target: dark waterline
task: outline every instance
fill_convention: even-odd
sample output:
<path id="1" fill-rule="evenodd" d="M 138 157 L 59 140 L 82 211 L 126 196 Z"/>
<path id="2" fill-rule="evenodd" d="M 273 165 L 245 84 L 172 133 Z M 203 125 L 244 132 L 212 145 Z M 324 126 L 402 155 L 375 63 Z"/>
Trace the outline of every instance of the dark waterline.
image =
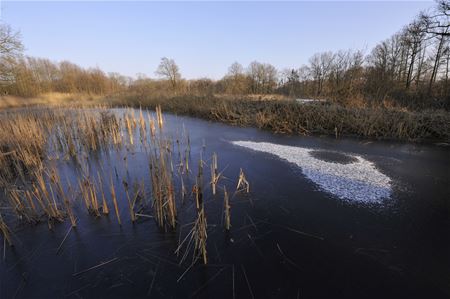
<path id="1" fill-rule="evenodd" d="M 12 248 L 7 247 L 0 263 L 0 298 L 74 298 L 78 296 L 92 298 L 109 298 L 144 297 L 148 294 L 153 298 L 379 298 L 444 298 L 450 296 L 450 149 L 439 146 L 312 137 L 297 137 L 273 134 L 252 128 L 238 128 L 191 118 L 165 114 L 166 131 L 177 138 L 185 125 L 191 140 L 191 165 L 196 165 L 201 151 L 208 164 L 213 152 L 218 153 L 219 169 L 224 169 L 224 179 L 220 185 L 226 184 L 228 190 L 234 190 L 239 169 L 243 168 L 252 188 L 249 195 L 236 195 L 231 200 L 231 231 L 227 234 L 221 226 L 222 197 L 213 198 L 209 189 L 204 192 L 208 223 L 208 265 L 196 265 L 188 270 L 189 262 L 179 265 L 180 258 L 175 255 L 179 237 L 178 233 L 162 232 L 152 219 L 141 218 L 135 225 L 129 221 L 125 203 L 121 205 L 123 226 L 119 227 L 113 214 L 97 219 L 90 217 L 81 205 L 76 207 L 79 218 L 78 227 L 71 231 L 60 252 L 55 253 L 71 224 L 67 221 L 50 232 L 44 223 L 35 226 L 21 225 L 14 226 L 16 245 Z M 320 157 L 348 163 L 348 154 L 357 154 L 374 163 L 378 169 L 393 180 L 393 195 L 381 203 L 365 204 L 343 200 L 321 190 L 304 176 L 299 168 L 270 154 L 251 151 L 231 144 L 238 140 L 261 141 L 315 149 Z M 146 154 L 137 147 L 128 157 L 128 171 L 122 167 L 125 153 L 112 150 L 92 157 L 92 169 L 118 170 L 117 186 L 124 177 L 130 182 L 143 180 L 149 195 L 150 183 Z M 190 228 L 184 225 L 192 221 L 194 206 L 190 200 L 179 206 L 179 228 L 185 231 Z M 63 175 L 74 181 L 75 175 L 71 161 L 50 161 L 57 165 Z M 82 272 L 102 262 L 110 262 L 103 266 Z M 123 190 L 118 190 L 118 197 L 124 199 Z"/>

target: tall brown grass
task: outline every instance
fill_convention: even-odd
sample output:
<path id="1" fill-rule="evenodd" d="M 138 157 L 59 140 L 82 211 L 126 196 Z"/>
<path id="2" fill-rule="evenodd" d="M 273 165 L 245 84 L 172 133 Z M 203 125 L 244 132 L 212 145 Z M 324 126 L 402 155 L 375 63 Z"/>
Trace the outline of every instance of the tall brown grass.
<path id="1" fill-rule="evenodd" d="M 91 95 L 84 93 L 68 93 L 50 92 L 48 93 L 44 93 L 37 96 L 31 97 L 23 97 L 10 95 L 0 96 L 0 110 L 9 108 L 30 107 L 49 105 L 60 106 L 65 105 L 69 106 L 80 105 L 97 105 L 104 97 L 97 95 Z"/>
<path id="2" fill-rule="evenodd" d="M 278 133 L 308 135 L 319 134 L 335 136 L 337 130 L 338 136 L 351 136 L 368 138 L 416 141 L 450 141 L 450 113 L 444 110 L 430 110 L 414 111 L 381 105 L 374 107 L 352 107 L 329 103 L 301 104 L 291 100 L 252 100 L 210 96 L 206 97 L 184 96 L 165 98 L 155 98 L 150 95 L 139 94 L 113 98 L 108 102 L 112 105 L 126 105 L 148 107 L 159 105 L 166 111 L 174 113 L 193 116 L 239 126 L 252 126 Z"/>
<path id="3" fill-rule="evenodd" d="M 164 230 L 177 231 L 179 210 L 188 199 L 196 206 L 192 228 L 188 235 L 189 244 L 182 260 L 193 250 L 195 261 L 199 260 L 207 264 L 207 220 L 205 201 L 209 193 L 205 193 L 205 188 L 211 187 L 213 196 L 224 189 L 225 224 L 226 229 L 230 231 L 230 200 L 224 186 L 219 186 L 222 176 L 218 168 L 218 155 L 213 153 L 209 167 L 204 169 L 206 163 L 201 156 L 205 153 L 206 143 L 201 146 L 199 162 L 194 185 L 189 178 L 194 170 L 189 167 L 191 156 L 191 141 L 187 129 L 183 128 L 181 135 L 175 138 L 165 133 L 165 121 L 161 107 L 157 106 L 154 113 L 147 112 L 147 118 L 141 108 L 137 116 L 134 110 L 128 108 L 119 116 L 101 107 L 90 109 L 80 109 L 72 107 L 26 108 L 7 111 L 0 114 L 0 122 L 7 130 L 0 131 L 0 182 L 7 195 L 6 201 L 0 201 L 0 206 L 5 206 L 13 212 L 18 221 L 36 224 L 46 219 L 49 229 L 68 219 L 71 224 L 71 229 L 78 226 L 77 208 L 80 204 L 86 208 L 87 214 L 96 218 L 107 217 L 112 203 L 119 226 L 123 224 L 120 208 L 127 207 L 129 211 L 129 220 L 135 224 L 140 217 L 154 218 L 158 226 Z M 130 181 L 127 158 L 132 157 L 137 146 L 144 151 L 150 169 L 148 181 L 151 186 L 151 206 L 146 203 L 145 183 Z M 101 170 L 91 162 L 93 154 L 115 150 L 125 156 L 121 163 L 127 174 L 121 177 L 116 168 L 99 166 Z M 68 177 L 61 178 L 58 161 L 71 160 L 72 171 L 75 175 L 72 179 L 73 187 Z M 10 227 L 0 214 L 0 230 L 6 242 L 12 244 Z M 249 185 L 241 169 L 238 185 L 238 189 L 248 189 Z M 204 185 L 205 169 L 210 172 L 211 181 Z M 152 216 L 141 212 L 147 208 L 154 211 Z M 109 185 L 105 185 L 104 177 L 110 177 Z M 121 184 L 114 184 L 113 174 L 116 178 Z M 124 192 L 115 192 L 120 189 Z"/>

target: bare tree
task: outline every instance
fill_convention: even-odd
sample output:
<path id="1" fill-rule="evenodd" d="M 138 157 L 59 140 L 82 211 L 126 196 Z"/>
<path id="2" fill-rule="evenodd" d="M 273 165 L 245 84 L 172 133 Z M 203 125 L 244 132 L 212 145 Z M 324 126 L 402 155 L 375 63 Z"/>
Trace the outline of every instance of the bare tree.
<path id="1" fill-rule="evenodd" d="M 227 88 L 226 86 L 227 92 L 234 94 L 243 94 L 247 92 L 248 90 L 248 81 L 249 81 L 246 75 L 245 75 L 243 66 L 239 63 L 235 62 L 228 68 L 228 72 L 224 79 L 227 83 Z"/>
<path id="2" fill-rule="evenodd" d="M 281 77 L 281 84 L 287 86 L 289 91 L 289 96 L 294 98 L 297 94 L 296 90 L 299 85 L 300 81 L 300 78 L 299 71 L 295 69 L 286 69 L 281 72 L 282 79 Z"/>
<path id="3" fill-rule="evenodd" d="M 23 45 L 21 41 L 21 37 L 19 31 L 13 31 L 9 25 L 5 24 L 0 24 L 0 80 L 2 85 L 6 85 L 11 84 L 14 80 L 14 75 L 13 69 L 17 58 L 21 56 L 23 49 Z"/>
<path id="4" fill-rule="evenodd" d="M 2 57 L 9 56 L 15 56 L 20 55 L 23 50 L 23 45 L 21 39 L 20 32 L 11 30 L 13 29 L 10 26 L 5 24 L 0 24 L 0 54 Z"/>
<path id="5" fill-rule="evenodd" d="M 450 57 L 450 45 L 447 45 L 447 46 L 444 52 L 445 54 L 445 83 L 447 87 L 449 84 L 449 75 Z"/>
<path id="6" fill-rule="evenodd" d="M 320 96 L 322 93 L 325 80 L 331 72 L 332 64 L 336 56 L 331 52 L 324 52 L 322 53 L 318 53 L 312 56 L 309 61 L 312 75 L 317 84 L 316 95 Z"/>
<path id="7" fill-rule="evenodd" d="M 334 54 L 333 53 L 334 58 L 331 64 L 331 68 L 328 83 L 331 88 L 331 94 L 337 97 L 347 96 L 351 93 L 353 88 L 353 84 L 355 80 L 360 78 L 362 71 L 362 65 L 364 60 L 364 56 L 361 50 L 354 51 L 350 50 L 341 50 Z"/>
<path id="8" fill-rule="evenodd" d="M 424 13 L 421 14 L 420 19 L 424 25 L 426 33 L 430 34 L 431 38 L 437 39 L 437 44 L 435 52 L 434 59 L 433 67 L 429 83 L 428 90 L 429 94 L 431 92 L 432 86 L 436 79 L 439 67 L 441 63 L 441 59 L 445 48 L 445 44 L 449 41 L 450 33 L 450 0 L 438 0 L 436 8 L 432 15 Z"/>
<path id="9" fill-rule="evenodd" d="M 417 56 L 420 52 L 422 46 L 424 42 L 425 34 L 426 34 L 423 26 L 423 22 L 415 21 L 405 28 L 404 37 L 405 45 L 408 47 L 407 52 L 409 55 L 408 59 L 405 61 L 409 64 L 407 72 L 406 81 L 406 88 L 409 89 L 410 85 L 413 80 L 413 75 L 414 67 L 416 63 Z"/>
<path id="10" fill-rule="evenodd" d="M 368 59 L 369 65 L 369 79 L 366 84 L 375 92 L 377 97 L 384 97 L 387 91 L 394 87 L 396 83 L 400 81 L 404 74 L 406 56 L 404 46 L 404 39 L 402 33 L 396 33 L 396 34 L 377 45 L 372 51 Z"/>
<path id="11" fill-rule="evenodd" d="M 180 74 L 178 65 L 177 65 L 173 59 L 168 59 L 170 58 L 163 57 L 155 73 L 159 76 L 163 77 L 170 81 L 171 85 L 174 90 L 177 86 L 177 85 L 181 78 L 181 74 Z"/>
<path id="12" fill-rule="evenodd" d="M 450 26 L 450 0 L 438 0 L 436 7 L 432 15 L 426 13 L 422 13 L 419 18 L 426 26 L 425 32 L 433 35 L 437 35 L 450 36 L 450 31 L 448 30 Z"/>
<path id="13" fill-rule="evenodd" d="M 251 89 L 253 93 L 260 93 L 262 89 L 261 84 L 262 86 L 263 69 L 263 65 L 256 61 L 254 61 L 249 64 L 247 71 L 249 77 L 251 81 Z"/>
<path id="14" fill-rule="evenodd" d="M 228 72 L 227 74 L 228 76 L 236 78 L 240 76 L 241 75 L 243 75 L 244 71 L 243 67 L 240 63 L 236 62 L 235 62 L 228 68 Z"/>
<path id="15" fill-rule="evenodd" d="M 272 91 L 277 84 L 277 80 L 278 74 L 277 69 L 273 65 L 266 63 L 261 63 L 256 61 L 252 61 L 248 67 L 247 72 L 249 77 L 250 77 L 252 88 L 251 88 L 253 93 L 268 93 Z"/>

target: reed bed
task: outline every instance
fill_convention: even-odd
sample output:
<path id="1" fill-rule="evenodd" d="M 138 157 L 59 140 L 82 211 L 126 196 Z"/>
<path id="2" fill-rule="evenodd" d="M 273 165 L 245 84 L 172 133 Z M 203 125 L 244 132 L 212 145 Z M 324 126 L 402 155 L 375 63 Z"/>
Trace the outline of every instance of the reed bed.
<path id="1" fill-rule="evenodd" d="M 157 222 L 160 227 L 163 228 L 175 229 L 176 227 L 177 211 L 175 199 L 171 153 L 172 146 L 170 140 L 165 137 L 164 132 L 164 122 L 161 110 L 159 106 L 156 109 L 156 121 L 150 116 L 151 132 L 151 148 L 149 152 L 150 168 L 150 173 L 152 185 L 153 204 L 154 215 Z M 156 134 L 155 123 L 157 123 L 159 134 Z"/>
<path id="2" fill-rule="evenodd" d="M 64 107 L 51 109 L 41 108 L 8 111 L 0 114 L 0 125 L 7 129 L 0 131 L 0 184 L 6 195 L 6 200 L 0 200 L 0 206 L 10 208 L 17 221 L 35 224 L 46 221 L 50 230 L 56 225 L 67 220 L 71 222 L 71 229 L 77 228 L 80 210 L 97 219 L 108 217 L 112 208 L 119 225 L 123 225 L 126 219 L 135 224 L 139 218 L 153 218 L 162 231 L 177 231 L 179 227 L 179 212 L 184 205 L 195 205 L 195 213 L 190 214 L 193 219 L 191 229 L 185 238 L 188 243 L 180 242 L 177 253 L 184 249 L 182 261 L 192 252 L 194 262 L 199 260 L 207 264 L 207 242 L 208 228 L 205 201 L 209 196 L 214 197 L 223 189 L 225 230 L 231 230 L 230 201 L 225 186 L 219 187 L 222 176 L 219 166 L 217 153 L 213 153 L 209 165 L 202 159 L 207 145 L 203 141 L 197 172 L 190 168 L 191 158 L 191 140 L 188 132 L 184 126 L 181 135 L 176 138 L 165 133 L 166 124 L 161 107 L 157 106 L 154 113 L 141 110 L 127 109 L 122 113 L 114 113 L 104 107 L 81 109 Z M 149 177 L 140 182 L 132 179 L 128 162 L 137 150 L 144 153 L 149 167 Z M 109 165 L 95 166 L 95 156 L 115 152 L 122 157 L 116 166 Z M 7 222 L 0 214 L 0 231 L 7 242 L 12 244 L 10 227 L 7 223 L 13 216 L 9 217 Z M 249 191 L 249 185 L 241 168 L 237 189 Z M 70 165 L 71 177 L 63 176 L 58 166 Z M 209 171 L 211 181 L 204 185 L 205 169 Z M 128 209 L 128 217 L 122 215 L 122 209 Z"/>
<path id="3" fill-rule="evenodd" d="M 192 265 L 198 260 L 202 260 L 203 264 L 207 264 L 207 220 L 204 205 L 203 182 L 203 160 L 199 159 L 198 173 L 196 177 L 196 182 L 193 188 L 193 193 L 195 194 L 196 216 L 191 229 L 182 242 L 180 242 L 179 246 L 175 252 L 178 254 L 185 246 L 185 252 L 181 259 L 181 263 L 187 258 L 187 254 L 191 251 L 193 251 Z"/>
<path id="4" fill-rule="evenodd" d="M 256 127 L 278 133 L 307 135 L 316 134 L 335 136 L 353 136 L 376 139 L 403 140 L 425 142 L 433 141 L 450 142 L 450 114 L 444 110 L 408 111 L 404 109 L 399 109 L 379 107 L 366 107 L 362 108 L 348 107 L 330 103 L 312 104 L 299 104 L 292 100 L 255 100 L 227 98 L 212 96 L 181 96 L 166 98 L 156 98 L 146 94 L 134 94 L 123 97 L 119 97 L 108 102 L 112 105 L 124 105 L 152 107 L 160 104 L 164 110 L 179 114 L 188 115 L 239 126 Z"/>
<path id="5" fill-rule="evenodd" d="M 201 158 L 199 161 L 198 173 L 196 182 L 195 195 L 197 211 L 197 218 L 192 229 L 194 242 L 194 256 L 199 256 L 202 260 L 204 264 L 207 264 L 207 252 L 206 248 L 207 236 L 207 222 L 205 213 L 203 191 L 203 162 Z"/>

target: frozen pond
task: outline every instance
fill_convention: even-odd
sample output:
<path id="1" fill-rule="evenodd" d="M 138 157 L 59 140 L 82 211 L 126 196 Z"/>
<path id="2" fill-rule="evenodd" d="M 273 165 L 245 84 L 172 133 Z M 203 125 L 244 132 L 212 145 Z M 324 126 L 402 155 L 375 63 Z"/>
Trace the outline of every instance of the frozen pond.
<path id="1" fill-rule="evenodd" d="M 235 141 L 233 144 L 262 152 L 271 153 L 300 167 L 303 174 L 322 189 L 342 199 L 346 199 L 364 202 L 377 202 L 390 197 L 391 189 L 391 182 L 390 178 L 383 174 L 369 161 L 359 156 L 348 156 L 339 154 L 351 161 L 346 163 L 324 160 L 315 156 L 313 152 L 319 152 L 310 149 L 299 147 L 286 146 L 263 142 Z M 326 157 L 327 153 L 322 151 L 322 155 Z"/>
<path id="2" fill-rule="evenodd" d="M 208 223 L 208 264 L 190 267 L 188 263 L 181 263 L 175 252 L 179 244 L 180 232 L 188 230 L 195 207 L 190 191 L 184 202 L 179 202 L 178 228 L 176 232 L 164 232 L 156 226 L 154 219 L 142 216 L 135 224 L 129 221 L 125 200 L 119 203 L 123 225 L 119 227 L 113 213 L 106 217 L 94 218 L 88 215 L 81 204 L 75 207 L 79 223 L 61 244 L 70 226 L 68 222 L 57 224 L 52 232 L 44 222 L 34 226 L 17 223 L 13 228 L 16 245 L 12 248 L 1 246 L 0 273 L 0 298 L 141 298 L 148 295 L 152 298 L 440 298 L 450 297 L 450 149 L 445 147 L 327 137 L 309 137 L 278 135 L 252 128 L 239 128 L 192 118 L 165 114 L 165 130 L 176 139 L 185 131 L 189 132 L 190 148 L 189 163 L 194 170 L 201 154 L 205 163 L 210 163 L 213 153 L 217 153 L 219 170 L 222 174 L 219 191 L 225 186 L 230 193 L 231 229 L 227 233 L 223 228 L 223 196 L 211 196 L 210 189 L 205 190 L 205 206 Z M 151 194 L 149 170 L 146 150 L 138 145 L 139 135 L 133 148 L 113 149 L 89 157 L 92 171 L 114 173 L 118 199 L 126 198 L 122 181 L 142 183 L 149 198 Z M 46 162 L 57 166 L 62 177 L 75 186 L 78 175 L 72 160 L 56 159 Z M 233 194 L 241 167 L 250 183 L 250 194 Z M 184 184 L 191 184 L 195 177 L 186 175 Z M 153 210 L 144 207 L 139 213 L 151 214 Z M 125 110 L 115 108 L 114 113 L 121 117 Z M 175 180 L 175 192 L 179 194 L 181 185 Z"/>

